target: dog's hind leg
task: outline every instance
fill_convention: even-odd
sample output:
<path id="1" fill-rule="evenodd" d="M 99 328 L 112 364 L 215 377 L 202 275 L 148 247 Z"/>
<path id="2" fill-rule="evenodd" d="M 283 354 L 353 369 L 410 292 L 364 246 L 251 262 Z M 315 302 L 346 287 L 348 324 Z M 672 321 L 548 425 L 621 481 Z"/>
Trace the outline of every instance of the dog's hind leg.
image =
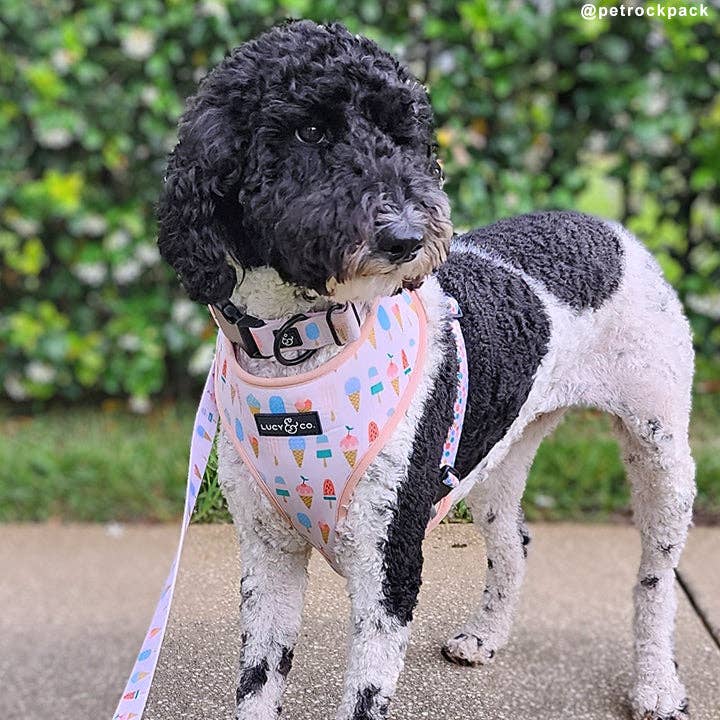
<path id="1" fill-rule="evenodd" d="M 487 573 L 482 605 L 442 647 L 442 654 L 449 661 L 462 665 L 477 665 L 491 662 L 497 650 L 504 646 L 508 640 L 525 570 L 525 565 L 530 537 L 525 525 L 520 505 L 528 473 L 537 450 L 543 438 L 556 427 L 564 412 L 560 410 L 542 416 L 531 423 L 497 466 L 490 471 L 486 479 L 478 481 L 468 498 L 475 524 L 484 537 L 487 555 Z"/>
<path id="2" fill-rule="evenodd" d="M 658 416 L 645 414 L 641 420 L 638 416 L 626 417 L 617 422 L 617 430 L 632 490 L 632 502 L 635 523 L 640 532 L 642 549 L 638 580 L 634 590 L 635 614 L 634 618 L 636 675 L 631 700 L 634 717 L 643 720 L 677 720 L 687 717 L 687 700 L 684 688 L 678 677 L 674 654 L 674 627 L 677 601 L 674 572 L 686 540 L 695 493 L 694 466 L 687 440 L 687 417 L 671 422 Z"/>
<path id="3" fill-rule="evenodd" d="M 240 620 L 241 654 L 236 695 L 236 720 L 276 720 L 280 716 L 282 695 L 292 663 L 294 648 L 299 632 L 306 585 L 310 546 L 285 524 L 276 510 L 271 507 L 245 469 L 230 443 L 223 436 L 218 443 L 219 459 L 218 473 L 221 485 L 238 530 L 242 566 Z"/>

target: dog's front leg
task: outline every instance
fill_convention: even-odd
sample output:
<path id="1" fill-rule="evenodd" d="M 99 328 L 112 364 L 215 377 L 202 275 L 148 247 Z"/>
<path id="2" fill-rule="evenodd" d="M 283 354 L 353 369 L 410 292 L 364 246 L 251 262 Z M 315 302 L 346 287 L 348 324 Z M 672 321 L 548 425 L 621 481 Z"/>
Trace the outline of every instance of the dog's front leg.
<path id="1" fill-rule="evenodd" d="M 385 718 L 402 669 L 409 636 L 409 628 L 421 581 L 422 559 L 422 543 L 427 519 L 422 507 L 413 506 L 413 500 L 389 481 L 361 483 L 350 507 L 350 511 L 342 529 L 339 557 L 346 575 L 351 604 L 351 639 L 342 700 L 337 715 L 337 720 L 380 720 Z"/>
<path id="2" fill-rule="evenodd" d="M 238 530 L 242 568 L 240 617 L 241 651 L 236 698 L 236 720 L 276 720 L 280 716 L 282 695 L 292 663 L 294 648 L 299 632 L 306 585 L 310 547 L 281 517 L 262 495 L 256 483 L 248 474 L 230 443 L 224 437 L 218 442 L 219 462 L 218 472 L 221 485 Z"/>
<path id="3" fill-rule="evenodd" d="M 276 720 L 280 714 L 282 696 L 292 663 L 295 644 L 298 636 L 307 578 L 307 563 L 310 552 L 306 549 L 289 551 L 285 548 L 270 546 L 251 531 L 242 529 L 240 546 L 243 568 L 241 584 L 242 599 L 240 617 L 242 648 L 236 695 L 236 720 Z"/>

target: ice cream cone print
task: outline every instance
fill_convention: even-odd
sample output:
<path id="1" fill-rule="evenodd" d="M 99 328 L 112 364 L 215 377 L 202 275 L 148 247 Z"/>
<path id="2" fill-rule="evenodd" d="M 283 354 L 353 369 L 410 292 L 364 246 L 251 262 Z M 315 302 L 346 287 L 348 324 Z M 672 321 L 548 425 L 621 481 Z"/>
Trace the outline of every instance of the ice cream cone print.
<path id="1" fill-rule="evenodd" d="M 288 501 L 287 499 L 290 495 L 290 493 L 286 486 L 284 478 L 280 476 L 276 476 L 275 479 L 276 490 L 276 494 L 283 499 L 286 504 Z"/>
<path id="2" fill-rule="evenodd" d="M 296 491 L 307 508 L 310 509 L 313 501 L 313 490 L 311 486 L 305 481 L 308 479 L 301 475 L 302 481 L 300 485 L 296 486 Z"/>
<path id="3" fill-rule="evenodd" d="M 202 476 L 198 467 L 196 464 L 193 464 L 193 472 L 196 477 L 200 479 L 202 479 Z"/>
<path id="4" fill-rule="evenodd" d="M 203 426 L 199 425 L 198 425 L 196 429 L 198 436 L 208 441 L 212 440 L 212 439 Z"/>
<path id="5" fill-rule="evenodd" d="M 351 434 L 352 427 L 346 426 L 347 431 L 347 435 L 341 440 L 340 445 L 341 449 L 346 460 L 351 467 L 354 467 L 356 463 L 359 444 L 358 438 L 352 435 Z"/>
<path id="6" fill-rule="evenodd" d="M 303 400 L 299 400 L 295 403 L 295 407 L 298 413 L 306 413 L 311 411 L 313 405 L 311 400 L 307 399 Z"/>
<path id="7" fill-rule="evenodd" d="M 375 330 L 374 326 L 372 326 L 369 332 L 368 339 L 374 350 L 377 348 L 377 344 Z"/>
<path id="8" fill-rule="evenodd" d="M 248 406 L 250 410 L 253 415 L 257 414 L 261 408 L 260 404 L 256 397 L 253 394 L 249 394 L 246 399 Z"/>
<path id="9" fill-rule="evenodd" d="M 329 440 L 327 435 L 319 435 L 316 440 L 318 447 L 316 453 L 317 459 L 321 459 L 323 462 L 323 467 L 327 467 L 327 460 L 332 457 L 332 451 L 329 445 Z"/>
<path id="10" fill-rule="evenodd" d="M 377 318 L 381 328 L 385 331 L 390 335 L 390 339 L 392 339 L 392 336 L 390 332 L 391 326 L 390 319 L 387 312 L 382 304 L 379 304 L 377 312 Z"/>
<path id="11" fill-rule="evenodd" d="M 361 384 L 359 378 L 355 377 L 350 377 L 345 384 L 345 392 L 349 400 L 356 412 L 360 412 L 360 396 Z"/>
<path id="12" fill-rule="evenodd" d="M 334 410 L 331 410 L 330 415 L 331 420 L 333 423 L 336 419 L 336 415 Z"/>
<path id="13" fill-rule="evenodd" d="M 323 541 L 326 545 L 328 543 L 330 530 L 330 526 L 326 523 L 320 520 L 318 524 L 320 530 Z"/>
<path id="14" fill-rule="evenodd" d="M 400 372 L 397 364 L 393 360 L 393 355 L 389 354 L 387 355 L 390 360 L 386 373 L 388 378 L 395 392 L 399 397 L 400 391 L 400 387 L 399 378 Z"/>
<path id="15" fill-rule="evenodd" d="M 323 499 L 329 502 L 331 509 L 335 500 L 336 502 L 336 494 L 335 488 L 333 482 L 329 479 L 325 479 L 323 483 Z"/>
<path id="16" fill-rule="evenodd" d="M 408 375 L 411 371 L 411 370 L 407 356 L 405 350 L 401 350 L 401 361 L 403 370 L 403 374 Z"/>
<path id="17" fill-rule="evenodd" d="M 231 403 L 234 403 L 237 393 L 237 389 L 235 385 L 231 383 L 230 387 L 231 399 Z"/>
<path id="18" fill-rule="evenodd" d="M 392 307 L 392 312 L 401 330 L 403 330 L 403 324 L 402 317 L 399 305 L 396 302 Z"/>
<path id="19" fill-rule="evenodd" d="M 257 459 L 259 456 L 259 442 L 257 437 L 253 436 L 252 435 L 249 439 L 251 446 L 256 457 Z"/>
<path id="20" fill-rule="evenodd" d="M 304 437 L 293 437 L 289 439 L 289 446 L 298 467 L 302 467 L 304 459 L 304 454 L 306 446 L 306 442 Z"/>
<path id="21" fill-rule="evenodd" d="M 311 531 L 312 523 L 309 517 L 305 513 L 299 512 L 296 516 L 298 523 L 304 527 L 309 533 L 310 529 Z"/>
<path id="22" fill-rule="evenodd" d="M 269 408 L 271 413 L 286 413 L 285 406 L 282 397 L 278 396 L 271 396 L 269 399 Z"/>
<path id="23" fill-rule="evenodd" d="M 227 383 L 227 360 L 225 359 L 223 363 L 222 369 L 221 372 L 221 379 L 223 383 Z"/>
<path id="24" fill-rule="evenodd" d="M 370 421 L 368 425 L 368 439 L 370 444 L 376 441 L 379 436 L 379 429 L 377 423 L 374 421 Z"/>
<path id="25" fill-rule="evenodd" d="M 384 388 L 382 381 L 380 380 L 378 371 L 376 367 L 374 366 L 369 368 L 368 374 L 369 380 L 371 384 L 370 389 L 372 395 L 379 395 Z M 382 400 L 378 397 L 379 403 Z"/>

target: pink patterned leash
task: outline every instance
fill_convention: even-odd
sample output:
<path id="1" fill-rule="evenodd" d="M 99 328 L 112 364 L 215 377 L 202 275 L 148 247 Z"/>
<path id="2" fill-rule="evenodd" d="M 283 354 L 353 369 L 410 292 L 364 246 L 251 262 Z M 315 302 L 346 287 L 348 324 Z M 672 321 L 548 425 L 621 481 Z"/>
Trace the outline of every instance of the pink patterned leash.
<path id="1" fill-rule="evenodd" d="M 185 537 L 211 450 L 217 425 L 218 415 L 213 386 L 216 362 L 213 361 L 205 385 L 196 416 L 191 442 L 187 485 L 182 526 L 177 551 L 147 632 L 112 720 L 140 720 L 144 711 L 158 661 L 161 647 L 164 637 L 175 588 L 180 559 Z"/>

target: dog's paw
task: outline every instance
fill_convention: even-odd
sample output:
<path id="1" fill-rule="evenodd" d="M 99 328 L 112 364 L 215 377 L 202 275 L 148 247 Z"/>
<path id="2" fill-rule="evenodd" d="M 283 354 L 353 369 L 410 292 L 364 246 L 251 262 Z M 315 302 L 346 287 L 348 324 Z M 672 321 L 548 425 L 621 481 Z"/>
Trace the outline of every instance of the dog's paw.
<path id="1" fill-rule="evenodd" d="M 683 687 L 679 681 L 674 681 L 671 689 L 658 690 L 650 686 L 636 686 L 633 692 L 631 700 L 633 711 L 633 720 L 686 720 L 690 717 L 688 700 Z"/>
<path id="2" fill-rule="evenodd" d="M 471 633 L 461 633 L 446 641 L 441 650 L 443 657 L 450 662 L 464 666 L 476 666 L 489 664 L 493 659 L 495 655 L 495 649 L 487 648 L 482 639 Z"/>

